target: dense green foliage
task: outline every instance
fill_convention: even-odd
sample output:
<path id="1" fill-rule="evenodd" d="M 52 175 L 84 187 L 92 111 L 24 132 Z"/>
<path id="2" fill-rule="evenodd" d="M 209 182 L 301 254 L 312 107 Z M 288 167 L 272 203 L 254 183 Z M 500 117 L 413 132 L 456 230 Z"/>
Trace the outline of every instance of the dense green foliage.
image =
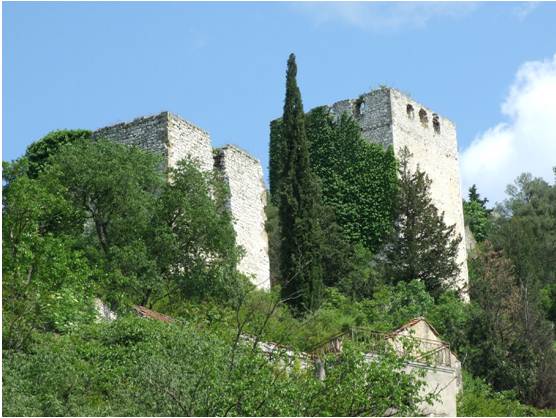
<path id="1" fill-rule="evenodd" d="M 516 179 L 515 185 L 509 185 L 507 191 L 508 199 L 497 207 L 497 217 L 495 225 L 496 230 L 491 238 L 495 246 L 503 248 L 514 264 L 517 274 L 529 283 L 536 281 L 543 285 L 556 283 L 556 182 L 551 185 L 541 178 L 534 178 L 529 174 L 523 174 Z"/>
<path id="2" fill-rule="evenodd" d="M 326 286 L 333 286 L 356 298 L 371 296 L 377 281 L 376 272 L 373 267 L 374 263 L 370 251 L 361 244 L 352 244 L 344 237 L 342 228 L 336 223 L 332 208 L 324 206 L 321 210 L 321 215 L 320 219 L 323 237 L 319 249 L 324 275 L 323 281 Z M 280 261 L 280 243 L 282 239 L 278 214 L 278 210 L 270 201 L 266 207 L 267 220 L 266 225 L 269 242 L 269 255 L 271 279 L 271 283 L 276 284 L 280 283 L 279 265 Z"/>
<path id="3" fill-rule="evenodd" d="M 314 109 L 305 115 L 306 129 L 309 146 L 311 165 L 320 182 L 324 204 L 333 210 L 337 222 L 342 229 L 342 236 L 353 243 L 360 243 L 372 251 L 376 251 L 384 244 L 392 229 L 397 182 L 396 160 L 392 148 L 385 151 L 380 145 L 370 143 L 362 138 L 360 129 L 356 121 L 344 114 L 335 122 L 326 107 L 320 107 Z M 279 174 L 282 162 L 278 145 L 282 143 L 282 119 L 271 122 L 270 145 L 270 183 L 271 193 L 274 200 L 280 179 Z"/>
<path id="4" fill-rule="evenodd" d="M 479 378 L 474 378 L 468 373 L 464 373 L 464 377 L 463 382 L 465 390 L 458 398 L 458 416 L 493 416 L 497 417 L 504 416 L 556 416 L 556 410 L 542 410 L 520 403 L 516 398 L 515 392 L 511 391 L 505 391 L 497 392 L 493 390 L 491 386 Z"/>
<path id="5" fill-rule="evenodd" d="M 250 320 L 244 329 L 253 334 L 261 333 L 261 338 L 270 341 L 278 341 L 300 350 L 306 351 L 330 337 L 353 327 L 365 327 L 380 332 L 390 332 L 416 317 L 423 316 L 448 340 L 457 340 L 466 320 L 466 305 L 453 293 L 447 293 L 436 303 L 420 280 L 407 283 L 401 282 L 394 286 L 384 284 L 377 287 L 373 298 L 363 298 L 355 300 L 334 288 L 326 288 L 323 302 L 319 309 L 300 318 L 293 315 L 290 309 L 280 301 L 279 294 L 276 290 L 269 294 L 251 293 L 243 302 L 239 311 L 241 320 Z M 236 319 L 231 313 L 228 323 L 233 324 Z M 271 317 L 267 318 L 269 312 L 273 313 Z"/>
<path id="6" fill-rule="evenodd" d="M 101 297 L 114 308 L 125 307 L 135 303 L 173 307 L 185 297 L 201 299 L 211 297 L 229 304 L 245 287 L 245 281 L 236 271 L 235 267 L 240 254 L 234 243 L 234 234 L 228 213 L 224 208 L 226 192 L 218 179 L 202 173 L 192 164 L 183 162 L 169 173 L 173 181 L 168 183 L 159 169 L 159 158 L 144 151 L 103 141 L 76 141 L 58 149 L 48 160 L 48 166 L 35 178 L 29 177 L 24 169 L 26 160 L 4 165 L 5 181 L 3 197 L 3 261 L 4 343 L 8 346 L 21 347 L 32 330 L 66 331 L 92 319 L 92 300 L 94 295 Z"/>
<path id="7" fill-rule="evenodd" d="M 462 351 L 468 359 L 466 366 L 474 375 L 484 378 L 495 390 L 502 391 L 512 390 L 519 400 L 541 407 L 556 407 L 556 353 L 554 346 L 554 313 L 556 309 L 556 298 L 554 273 L 556 266 L 554 260 L 556 237 L 556 185 L 551 185 L 544 181 L 523 173 L 507 191 L 508 199 L 493 210 L 487 210 L 485 206 L 486 201 L 480 197 L 475 187 L 470 190 L 468 208 L 475 206 L 476 212 L 467 212 L 468 221 L 481 220 L 476 226 L 487 226 L 482 230 L 486 235 L 485 241 L 476 248 L 470 266 L 471 302 L 470 317 L 467 323 L 468 341 Z"/>
<path id="8" fill-rule="evenodd" d="M 39 173 L 43 171 L 50 156 L 55 154 L 61 146 L 81 140 L 87 140 L 91 138 L 91 132 L 86 130 L 60 130 L 51 132 L 44 137 L 30 145 L 27 150 L 25 156 L 27 158 L 29 166 L 28 169 L 28 173 L 29 177 L 33 178 L 37 177 Z"/>
<path id="9" fill-rule="evenodd" d="M 3 374 L 3 414 L 8 415 L 82 415 L 143 416 L 147 415 L 182 416 L 298 416 L 329 415 L 333 416 L 382 415 L 389 407 L 396 407 L 401 414 L 414 415 L 416 403 L 424 398 L 418 393 L 421 385 L 417 375 L 404 372 L 405 359 L 392 352 L 383 353 L 380 362 L 365 363 L 356 350 L 348 347 L 341 356 L 327 358 L 327 378 L 322 382 L 313 377 L 313 369 L 301 369 L 281 351 L 270 361 L 249 343 L 235 340 L 231 330 L 191 323 L 166 324 L 137 318 L 123 318 L 110 324 L 99 324 L 81 328 L 78 333 L 60 336 L 45 334 L 34 336 L 32 344 L 26 352 L 5 351 Z"/>
<path id="10" fill-rule="evenodd" d="M 2 255 L 3 281 L 3 347 L 20 348 L 27 343 L 29 335 L 33 329 L 58 331 L 66 331 L 92 318 L 91 308 L 96 267 L 88 263 L 84 253 L 78 246 L 79 237 L 67 221 L 79 218 L 69 204 L 61 197 L 60 190 L 49 190 L 45 184 L 23 175 L 6 184 L 3 191 L 3 248 Z M 13 168 L 19 168 L 20 164 L 4 164 L 4 173 L 13 176 Z M 56 230 L 56 235 L 50 230 Z"/>
<path id="11" fill-rule="evenodd" d="M 309 154 L 301 96 L 296 80 L 297 67 L 295 61 L 295 57 L 292 53 L 289 58 L 286 79 L 286 94 L 284 107 L 282 132 L 283 140 L 281 151 L 283 162 L 280 172 L 281 179 L 278 191 L 279 195 L 279 216 L 282 238 L 280 248 L 280 281 L 285 298 L 300 311 L 317 309 L 322 298 L 323 280 L 323 271 L 320 247 L 323 238 L 321 228 L 321 202 L 319 188 L 309 162 Z"/>
<path id="12" fill-rule="evenodd" d="M 459 270 L 455 258 L 459 240 L 432 203 L 426 173 L 409 170 L 407 149 L 398 164 L 392 152 L 365 142 L 355 121 L 344 114 L 336 121 L 321 107 L 305 115 L 297 82 L 294 54 L 288 61 L 284 116 L 271 124 L 270 179 L 272 195 L 267 210 L 273 290 L 269 292 L 256 291 L 235 268 L 243 252 L 236 247 L 224 183 L 214 174 L 200 172 L 194 163 L 184 161 L 162 173 L 160 157 L 145 151 L 91 138 L 88 131 L 56 131 L 29 147 L 24 157 L 3 166 L 3 415 L 237 415 L 339 415 L 416 415 L 419 403 L 433 400 L 423 393 L 423 375 L 405 371 L 410 355 L 391 352 L 384 343 L 378 351 L 346 339 L 342 353 L 323 357 L 327 379 L 316 379 L 314 363 L 305 368 L 296 351 L 309 352 L 332 336 L 356 327 L 387 333 L 417 317 L 425 317 L 462 361 L 465 388 L 458 400 L 458 415 L 517 416 L 554 415 L 556 404 L 556 355 L 554 329 L 556 318 L 556 185 L 524 174 L 508 190 L 508 199 L 491 211 L 474 185 L 464 206 L 465 219 L 478 242 L 470 260 L 470 303 L 463 302 L 450 282 Z M 135 317 L 129 313 L 139 303 L 173 317 L 169 324 Z M 95 298 L 100 298 L 119 314 L 111 323 L 96 320 Z M 257 348 L 265 340 L 287 345 L 268 355 Z M 366 362 L 360 353 L 371 350 L 379 361 Z"/>
<path id="13" fill-rule="evenodd" d="M 488 235 L 492 224 L 489 218 L 490 212 L 492 211 L 486 208 L 487 199 L 481 199 L 479 194 L 475 185 L 474 185 L 469 189 L 468 201 L 464 201 L 463 205 L 465 222 L 469 227 L 475 239 L 479 242 L 484 241 Z"/>
<path id="14" fill-rule="evenodd" d="M 483 377 L 498 390 L 514 390 L 520 399 L 542 406 L 550 405 L 556 397 L 556 353 L 553 349 L 554 334 L 550 325 L 543 317 L 538 298 L 523 285 L 514 274 L 512 263 L 488 244 L 471 265 L 473 269 L 470 293 L 473 303 L 481 309 L 474 310 L 470 323 L 468 368 L 477 375 Z"/>
<path id="15" fill-rule="evenodd" d="M 336 123 L 324 107 L 313 109 L 307 116 L 307 133 L 310 143 L 311 163 L 317 175 L 321 181 L 324 201 L 334 210 L 338 223 L 342 228 L 343 234 L 352 242 L 360 242 L 372 251 L 378 250 L 391 231 L 394 214 L 394 207 L 397 184 L 396 161 L 392 147 L 385 151 L 380 145 L 370 143 L 363 139 L 359 125 L 350 116 L 343 114 Z"/>
<path id="16" fill-rule="evenodd" d="M 462 237 L 455 234 L 455 225 L 448 226 L 444 223 L 443 214 L 439 214 L 431 199 L 429 192 L 431 181 L 425 173 L 418 169 L 413 173 L 409 168 L 409 160 L 411 156 L 406 147 L 401 154 L 399 174 L 399 190 L 396 209 L 396 218 L 393 235 L 385 250 L 387 274 L 396 281 L 407 281 L 415 279 L 421 280 L 433 296 L 437 297 L 444 291 L 453 287 L 455 278 L 461 269 L 455 260 Z"/>

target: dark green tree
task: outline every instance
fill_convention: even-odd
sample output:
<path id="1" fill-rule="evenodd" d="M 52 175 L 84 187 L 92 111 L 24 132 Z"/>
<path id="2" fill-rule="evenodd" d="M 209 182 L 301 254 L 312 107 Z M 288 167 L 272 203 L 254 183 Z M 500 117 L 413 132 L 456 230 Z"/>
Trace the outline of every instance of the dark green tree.
<path id="1" fill-rule="evenodd" d="M 477 188 L 475 184 L 473 184 L 470 188 L 468 193 L 468 197 L 470 202 L 475 201 L 480 204 L 480 205 L 483 209 L 487 210 L 486 204 L 489 200 L 486 198 L 481 198 L 480 194 L 478 193 Z"/>
<path id="2" fill-rule="evenodd" d="M 491 209 L 487 209 L 486 204 L 489 201 L 486 198 L 482 199 L 477 191 L 476 185 L 473 185 L 469 190 L 468 201 L 464 201 L 463 206 L 465 220 L 475 238 L 479 243 L 486 239 L 491 228 L 491 224 L 490 215 L 492 211 Z"/>
<path id="3" fill-rule="evenodd" d="M 285 157 L 284 144 L 285 140 L 282 135 L 283 131 L 283 122 L 281 118 L 271 121 L 270 126 L 269 155 L 269 181 L 270 203 L 277 207 L 280 205 L 280 183 L 283 173 L 283 168 Z"/>
<path id="4" fill-rule="evenodd" d="M 556 322 L 556 298 L 552 295 L 556 294 L 556 183 L 550 184 L 542 178 L 534 178 L 529 174 L 523 174 L 518 177 L 513 185 L 508 186 L 507 190 L 508 198 L 501 204 L 496 207 L 496 216 L 493 220 L 493 226 L 489 237 L 497 250 L 503 250 L 514 266 L 516 277 L 529 293 L 542 300 L 546 315 L 551 321 Z"/>
<path id="5" fill-rule="evenodd" d="M 319 107 L 312 110 L 305 115 L 306 130 L 308 139 L 311 167 L 320 182 L 323 203 L 333 210 L 336 221 L 341 228 L 343 237 L 352 244 L 360 243 L 373 252 L 377 252 L 390 234 L 393 225 L 394 211 L 394 203 L 397 185 L 397 164 L 392 148 L 384 150 L 382 146 L 368 142 L 361 135 L 361 130 L 357 122 L 351 117 L 345 114 L 336 120 L 330 115 L 327 107 Z M 270 187 L 272 199 L 276 201 L 282 163 L 282 119 L 277 119 L 271 123 L 270 148 Z"/>
<path id="6" fill-rule="evenodd" d="M 541 178 L 535 178 L 526 173 L 519 176 L 514 184 L 507 187 L 508 199 L 496 208 L 497 216 L 491 238 L 496 248 L 504 249 L 505 253 L 512 261 L 516 269 L 516 275 L 529 283 L 538 282 L 543 285 L 556 284 L 556 183 L 550 184 Z"/>
<path id="7" fill-rule="evenodd" d="M 320 193 L 317 181 L 311 170 L 301 95 L 296 80 L 297 67 L 294 53 L 289 56 L 286 80 L 286 95 L 284 107 L 282 132 L 283 144 L 280 154 L 283 158 L 283 167 L 280 175 L 281 181 L 279 187 L 279 213 L 281 233 L 280 262 L 281 283 L 284 295 L 299 311 L 316 309 L 320 303 L 323 286 L 323 269 L 320 251 L 322 242 Z"/>
<path id="8" fill-rule="evenodd" d="M 421 280 L 432 295 L 437 297 L 454 284 L 454 280 L 460 270 L 456 257 L 461 237 L 455 235 L 455 225 L 447 226 L 443 219 L 443 214 L 439 214 L 431 199 L 429 193 L 431 181 L 426 174 L 418 168 L 415 172 L 410 172 L 409 161 L 411 155 L 405 147 L 400 154 L 399 189 L 397 208 L 397 215 L 391 240 L 385 249 L 385 261 L 386 272 L 392 281 L 410 281 L 416 279 Z"/>
<path id="9" fill-rule="evenodd" d="M 266 217 L 267 217 L 265 228 L 268 238 L 269 252 L 270 276 L 272 287 L 279 282 L 280 272 L 280 252 L 281 238 L 279 214 L 278 207 L 274 205 L 269 196 L 268 197 L 267 204 L 265 208 Z"/>
<path id="10" fill-rule="evenodd" d="M 178 305 L 180 300 L 189 299 L 201 300 L 211 298 L 224 303 L 232 303 L 243 294 L 247 286 L 247 280 L 236 271 L 237 263 L 243 254 L 235 244 L 235 234 L 227 206 L 228 190 L 217 174 L 200 171 L 194 163 L 182 159 L 175 168 L 170 169 L 169 174 L 172 181 L 165 184 L 155 206 L 155 210 L 145 240 L 150 257 L 156 260 L 156 268 L 162 283 L 162 290 L 153 294 L 149 302 L 154 303 L 158 300 L 165 300 L 168 307 Z"/>
<path id="11" fill-rule="evenodd" d="M 27 149 L 25 156 L 29 162 L 28 173 L 31 178 L 35 178 L 44 168 L 50 156 L 55 155 L 61 146 L 81 140 L 89 140 L 91 137 L 91 132 L 87 130 L 59 130 L 51 132 L 39 140 L 30 145 Z"/>
<path id="12" fill-rule="evenodd" d="M 472 260 L 470 267 L 470 296 L 473 308 L 468 331 L 470 349 L 468 353 L 467 367 L 476 375 L 484 378 L 498 390 L 515 390 L 521 400 L 542 407 L 554 407 L 556 403 L 556 352 L 553 347 L 554 333 L 551 324 L 543 318 L 543 313 L 537 293 L 516 275 L 517 271 L 502 251 L 497 251 L 489 241 L 485 241 L 477 258 Z"/>

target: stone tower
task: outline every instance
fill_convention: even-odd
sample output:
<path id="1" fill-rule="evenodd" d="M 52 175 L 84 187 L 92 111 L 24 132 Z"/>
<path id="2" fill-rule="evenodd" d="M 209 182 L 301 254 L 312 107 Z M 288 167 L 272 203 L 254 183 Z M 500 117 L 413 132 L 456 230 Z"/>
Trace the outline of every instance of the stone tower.
<path id="1" fill-rule="evenodd" d="M 157 115 L 141 117 L 129 122 L 114 125 L 99 129 L 93 133 L 93 138 L 103 138 L 124 144 L 139 146 L 150 151 L 162 154 L 165 167 L 173 167 L 182 159 L 187 158 L 195 162 L 203 171 L 219 170 L 230 188 L 230 199 L 228 204 L 233 220 L 234 229 L 236 234 L 236 244 L 244 248 L 245 254 L 238 266 L 238 270 L 250 277 L 253 283 L 260 289 L 270 289 L 270 274 L 268 252 L 268 240 L 265 228 L 266 216 L 264 211 L 266 203 L 266 191 L 264 186 L 262 168 L 260 162 L 246 152 L 229 144 L 220 149 L 213 150 L 209 134 L 205 131 L 177 116 L 168 112 L 163 112 Z"/>
<path id="2" fill-rule="evenodd" d="M 433 202 L 440 212 L 444 212 L 444 219 L 447 225 L 455 224 L 455 230 L 462 238 L 457 259 L 461 269 L 456 286 L 461 289 L 467 289 L 468 280 L 467 253 L 465 243 L 465 232 L 460 184 L 457 142 L 455 125 L 449 120 L 444 118 L 395 89 L 389 88 L 381 88 L 362 95 L 358 98 L 341 101 L 329 106 L 331 114 L 337 117 L 346 112 L 354 117 L 360 126 L 364 137 L 370 141 L 386 146 L 393 145 L 396 156 L 405 145 L 413 155 L 411 162 L 413 171 L 417 165 L 432 179 L 431 194 Z"/>

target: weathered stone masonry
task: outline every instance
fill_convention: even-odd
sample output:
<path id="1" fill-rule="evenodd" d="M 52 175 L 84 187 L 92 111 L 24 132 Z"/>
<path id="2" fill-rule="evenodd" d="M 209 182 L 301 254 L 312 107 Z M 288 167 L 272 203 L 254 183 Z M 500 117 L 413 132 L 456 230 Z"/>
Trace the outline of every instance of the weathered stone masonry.
<path id="1" fill-rule="evenodd" d="M 217 150 L 215 160 L 215 167 L 221 170 L 229 187 L 230 193 L 229 208 L 234 217 L 234 228 L 236 232 L 236 243 L 245 249 L 247 255 L 240 261 L 239 270 L 254 275 L 253 282 L 258 288 L 270 289 L 270 274 L 268 254 L 268 239 L 265 227 L 266 217 L 264 210 L 266 203 L 266 190 L 264 185 L 262 168 L 260 162 L 241 149 L 232 145 L 227 145 Z"/>
<path id="2" fill-rule="evenodd" d="M 245 248 L 245 254 L 238 267 L 239 271 L 249 276 L 257 287 L 264 289 L 270 289 L 270 277 L 268 253 L 268 240 L 265 228 L 266 216 L 264 210 L 266 202 L 266 191 L 264 185 L 261 163 L 244 151 L 231 145 L 215 150 L 216 158 L 214 156 L 209 134 L 205 131 L 169 112 L 164 112 L 157 115 L 138 118 L 130 122 L 122 123 L 99 129 L 93 133 L 93 137 L 109 139 L 127 145 L 134 145 L 163 155 L 164 167 L 175 167 L 178 161 L 185 158 L 195 161 L 202 170 L 209 171 L 214 169 L 219 170 L 230 188 L 230 198 L 228 205 L 232 215 L 237 244 Z"/>
<path id="3" fill-rule="evenodd" d="M 215 169 L 221 172 L 230 189 L 231 195 L 228 203 L 233 219 L 237 244 L 243 247 L 246 253 L 239 265 L 239 270 L 252 277 L 253 282 L 260 288 L 266 289 L 270 288 L 268 249 L 268 240 L 265 228 L 265 212 L 266 194 L 260 162 L 232 144 L 213 151 L 209 133 L 166 111 L 157 115 L 138 118 L 131 122 L 118 124 L 97 130 L 92 136 L 102 137 L 125 144 L 138 146 L 163 155 L 165 167 L 174 167 L 180 159 L 187 158 L 196 161 L 201 169 L 207 171 Z M 353 99 L 344 100 L 329 106 L 331 113 L 338 116 L 345 112 L 353 116 L 360 126 L 364 137 L 371 141 L 387 146 L 393 145 L 397 157 L 403 147 L 407 146 L 413 155 L 411 162 L 413 170 L 417 165 L 431 177 L 431 196 L 436 207 L 443 213 L 447 224 L 456 226 L 456 232 L 462 236 L 457 260 L 462 268 L 456 283 L 459 288 L 466 288 L 468 281 L 467 256 L 460 185 L 456 131 L 452 122 L 438 115 L 395 89 L 382 88 Z"/>
<path id="4" fill-rule="evenodd" d="M 427 173 L 431 180 L 431 196 L 434 204 L 444 215 L 445 222 L 449 225 L 455 224 L 455 232 L 463 238 L 460 244 L 457 260 L 461 267 L 461 271 L 457 279 L 457 287 L 466 289 L 468 281 L 467 254 L 465 243 L 465 234 L 461 194 L 456 131 L 454 124 L 449 120 L 442 117 L 393 88 L 382 88 L 353 99 L 344 100 L 334 104 L 329 107 L 332 114 L 338 116 L 345 112 L 353 116 L 360 126 L 364 137 L 370 141 L 386 146 L 393 145 L 397 157 L 405 145 L 413 155 L 411 160 L 412 170 L 418 166 Z"/>

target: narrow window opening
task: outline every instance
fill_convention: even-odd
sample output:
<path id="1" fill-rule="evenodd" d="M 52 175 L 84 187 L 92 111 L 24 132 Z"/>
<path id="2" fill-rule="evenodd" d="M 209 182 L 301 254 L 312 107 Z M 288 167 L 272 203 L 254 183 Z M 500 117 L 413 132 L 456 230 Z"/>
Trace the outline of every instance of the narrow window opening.
<path id="1" fill-rule="evenodd" d="M 360 117 L 364 111 L 366 107 L 366 104 L 363 98 L 361 96 L 355 103 L 354 112 L 354 116 L 356 117 Z"/>
<path id="2" fill-rule="evenodd" d="M 439 118 L 437 114 L 433 114 L 433 122 L 432 122 L 434 130 L 435 133 L 440 134 L 440 125 Z"/>
<path id="3" fill-rule="evenodd" d="M 422 108 L 419 112 L 419 116 L 421 124 L 425 127 L 427 127 L 428 123 L 428 119 L 427 112 L 423 109 Z"/>
<path id="4" fill-rule="evenodd" d="M 408 104 L 406 108 L 408 118 L 410 119 L 414 119 L 414 109 L 412 105 L 410 104 Z"/>

